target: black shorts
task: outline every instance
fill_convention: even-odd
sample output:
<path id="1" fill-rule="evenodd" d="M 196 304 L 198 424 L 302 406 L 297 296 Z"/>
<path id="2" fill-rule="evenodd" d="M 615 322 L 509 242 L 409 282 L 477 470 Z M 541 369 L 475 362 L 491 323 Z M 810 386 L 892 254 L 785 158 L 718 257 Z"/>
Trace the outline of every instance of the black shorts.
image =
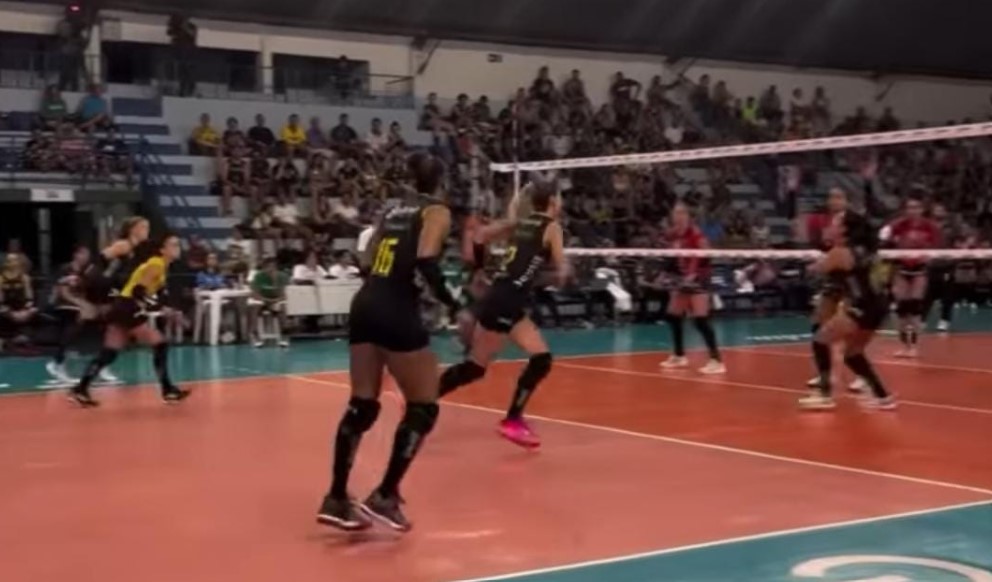
<path id="1" fill-rule="evenodd" d="M 394 352 L 410 352 L 419 350 L 428 346 L 430 342 L 429 333 L 423 323 L 418 302 L 415 297 L 400 298 L 365 285 L 354 297 L 350 308 L 349 319 L 349 344 L 370 344 Z"/>
<path id="2" fill-rule="evenodd" d="M 129 297 L 122 297 L 118 296 L 113 298 L 106 318 L 108 325 L 115 325 L 128 330 L 138 327 L 148 322 L 148 313 L 145 307 L 135 300 Z"/>
<path id="3" fill-rule="evenodd" d="M 508 333 L 515 325 L 526 317 L 530 301 L 529 292 L 515 288 L 510 284 L 493 284 L 488 291 L 474 306 L 473 311 L 481 327 L 487 330 L 500 333 Z"/>
<path id="4" fill-rule="evenodd" d="M 859 301 L 845 307 L 845 312 L 862 330 L 869 331 L 874 331 L 879 329 L 885 322 L 889 314 L 888 303 L 884 298 L 879 297 L 872 300 Z"/>

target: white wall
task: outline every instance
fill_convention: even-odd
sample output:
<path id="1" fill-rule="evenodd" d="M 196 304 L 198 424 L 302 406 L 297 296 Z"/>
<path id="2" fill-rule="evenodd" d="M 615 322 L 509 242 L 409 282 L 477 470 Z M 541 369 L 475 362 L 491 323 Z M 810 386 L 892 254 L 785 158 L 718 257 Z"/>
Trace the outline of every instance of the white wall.
<path id="1" fill-rule="evenodd" d="M 860 105 L 876 113 L 889 104 L 906 120 L 942 123 L 950 119 L 988 118 L 992 83 L 936 78 L 887 77 L 877 81 L 864 74 L 717 62 L 697 61 L 685 73 L 694 80 L 706 72 L 715 80 L 725 79 L 732 92 L 739 96 L 757 95 L 770 84 L 777 84 L 785 99 L 794 87 L 801 87 L 808 96 L 817 85 L 825 85 L 837 114 L 847 114 Z M 448 99 L 464 91 L 473 96 L 487 94 L 494 102 L 501 103 L 519 86 L 529 86 L 540 66 L 549 65 L 556 80 L 563 80 L 573 68 L 580 68 L 594 102 L 605 99 L 610 76 L 618 70 L 645 83 L 656 73 L 669 80 L 678 76 L 685 61 L 668 68 L 662 56 L 605 53 L 444 41 L 435 52 L 425 72 L 416 79 L 415 91 L 420 98 L 433 91 Z M 413 51 L 408 38 L 308 30 L 197 19 L 201 45 L 207 47 L 333 58 L 342 55 L 369 62 L 372 74 L 405 76 L 414 72 L 413 64 L 424 56 Z M 51 34 L 58 19 L 58 6 L 0 2 L 0 30 Z M 165 16 L 108 11 L 102 17 L 119 20 L 120 40 L 166 44 Z M 502 62 L 489 62 L 490 53 L 499 54 Z M 105 34 L 118 27 L 106 26 Z"/>

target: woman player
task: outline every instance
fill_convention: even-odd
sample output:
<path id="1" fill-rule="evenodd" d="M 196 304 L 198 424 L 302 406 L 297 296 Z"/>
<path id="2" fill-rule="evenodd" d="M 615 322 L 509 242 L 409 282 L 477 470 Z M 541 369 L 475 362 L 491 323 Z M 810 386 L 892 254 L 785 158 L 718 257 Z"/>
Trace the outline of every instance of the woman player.
<path id="1" fill-rule="evenodd" d="M 677 283 L 670 296 L 667 312 L 673 338 L 673 355 L 661 363 L 661 367 L 667 369 L 686 368 L 688 364 L 684 344 L 684 317 L 690 317 L 703 338 L 709 353 L 709 362 L 699 371 L 704 374 L 726 374 L 726 367 L 722 362 L 714 331 L 709 317 L 711 301 L 709 260 L 697 257 L 676 258 L 677 270 Z M 678 202 L 672 210 L 672 226 L 668 235 L 672 249 L 705 249 L 709 247 L 708 242 L 702 232 L 692 221 L 689 207 L 683 202 Z"/>
<path id="2" fill-rule="evenodd" d="M 58 343 L 55 355 L 52 361 L 47 364 L 46 369 L 55 380 L 66 385 L 74 384 L 77 380 L 69 375 L 65 367 L 66 352 L 77 336 L 85 323 L 96 319 L 97 315 L 96 307 L 86 299 L 85 282 L 85 274 L 90 265 L 91 255 L 88 247 L 81 245 L 75 248 L 72 260 L 61 269 L 55 286 L 53 290 L 52 303 L 59 325 Z"/>
<path id="3" fill-rule="evenodd" d="M 502 348 L 507 337 L 529 355 L 529 360 L 519 378 L 516 392 L 504 420 L 500 423 L 499 432 L 505 438 L 523 447 L 534 448 L 540 446 L 540 440 L 523 419 L 524 409 L 539 384 L 551 372 L 552 356 L 538 328 L 527 315 L 526 309 L 531 303 L 531 294 L 535 280 L 548 260 L 555 268 L 559 286 L 567 279 L 568 265 L 564 255 L 562 229 L 556 219 L 561 203 L 555 183 L 541 181 L 531 188 L 530 197 L 531 215 L 512 221 L 501 221 L 486 228 L 476 240 L 483 242 L 509 238 L 509 244 L 501 266 L 486 294 L 475 306 L 475 322 L 468 359 L 445 370 L 440 380 L 440 395 L 444 397 L 460 387 L 483 378 L 489 364 Z"/>
<path id="4" fill-rule="evenodd" d="M 892 279 L 892 294 L 896 304 L 896 312 L 899 318 L 899 334 L 903 347 L 893 355 L 897 357 L 914 358 L 918 356 L 918 335 L 922 324 L 928 280 L 927 265 L 924 259 L 903 259 L 896 262 L 896 267 Z M 884 229 L 895 248 L 903 250 L 936 248 L 940 244 L 941 233 L 936 223 L 924 216 L 924 206 L 920 197 L 912 196 L 906 200 L 902 216 L 891 223 Z"/>
<path id="5" fill-rule="evenodd" d="M 169 378 L 167 363 L 168 345 L 160 333 L 149 321 L 149 312 L 157 307 L 156 294 L 165 287 L 167 272 L 170 264 L 179 258 L 181 249 L 178 237 L 171 235 L 164 238 L 158 249 L 158 253 L 140 264 L 130 274 L 119 295 L 114 297 L 107 315 L 107 325 L 102 349 L 87 367 L 81 380 L 70 392 L 70 399 L 85 408 L 99 405 L 90 395 L 89 388 L 102 369 L 111 364 L 132 339 L 152 348 L 154 368 L 160 384 L 162 397 L 166 403 L 179 402 L 190 394 L 174 385 Z"/>
<path id="6" fill-rule="evenodd" d="M 126 278 L 135 268 L 135 251 L 141 245 L 147 242 L 151 226 L 146 218 L 135 216 L 126 219 L 122 224 L 116 240 L 97 254 L 87 270 L 84 285 L 87 300 L 95 307 L 99 318 L 105 317 L 115 296 L 119 294 L 126 282 Z M 99 373 L 98 380 L 104 383 L 118 383 L 119 379 L 105 366 Z"/>
<path id="7" fill-rule="evenodd" d="M 844 295 L 843 307 L 818 328 L 812 344 L 812 351 L 820 381 L 816 392 L 799 400 L 800 407 L 807 410 L 829 410 L 835 408 L 831 379 L 832 357 L 831 346 L 842 341 L 845 347 L 844 360 L 849 369 L 867 384 L 874 399 L 865 403 L 874 408 L 890 410 L 895 408 L 895 403 L 864 354 L 866 347 L 886 318 L 888 311 L 887 299 L 880 289 L 885 282 L 875 274 L 879 239 L 875 231 L 864 217 L 852 212 L 837 214 L 833 219 L 834 243 L 831 249 L 814 267 L 832 282 Z"/>
<path id="8" fill-rule="evenodd" d="M 820 289 L 814 298 L 815 303 L 811 335 L 815 337 L 819 328 L 836 314 L 843 300 L 842 290 L 833 281 L 825 277 L 821 280 Z M 833 231 L 831 224 L 836 217 L 847 212 L 849 204 L 847 192 L 839 187 L 833 187 L 828 193 L 826 223 L 819 226 L 819 231 L 809 233 L 810 237 L 818 243 L 818 247 L 824 252 L 829 252 L 833 245 Z M 868 387 L 861 378 L 857 378 L 850 384 L 849 389 L 854 392 L 860 392 Z M 817 388 L 820 384 L 820 376 L 815 376 L 806 383 L 809 388 Z"/>
<path id="9" fill-rule="evenodd" d="M 446 285 L 438 263 L 450 229 L 450 211 L 439 195 L 445 170 L 440 161 L 427 154 L 415 154 L 408 162 L 418 193 L 417 198 L 386 212 L 371 240 L 363 264 L 369 265 L 365 282 L 351 304 L 349 334 L 351 397 L 336 434 L 333 467 L 333 480 L 319 510 L 317 522 L 347 530 L 361 530 L 371 525 L 361 512 L 399 531 L 408 531 L 412 526 L 401 510 L 400 483 L 424 441 L 435 425 L 439 412 L 437 359 L 429 346 L 429 335 L 420 316 L 418 277 L 422 277 L 435 297 L 453 313 L 459 308 Z M 406 399 L 406 410 L 396 432 L 392 451 L 384 477 L 377 489 L 357 509 L 347 493 L 348 480 L 361 439 L 378 419 L 384 369 L 388 369 Z"/>

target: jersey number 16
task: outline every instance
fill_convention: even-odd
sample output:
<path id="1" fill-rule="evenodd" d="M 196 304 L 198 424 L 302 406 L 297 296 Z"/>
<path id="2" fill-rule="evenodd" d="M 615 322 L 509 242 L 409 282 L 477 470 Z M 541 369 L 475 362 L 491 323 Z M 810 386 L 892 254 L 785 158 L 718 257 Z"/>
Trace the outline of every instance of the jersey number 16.
<path id="1" fill-rule="evenodd" d="M 372 274 L 382 276 L 388 276 L 393 268 L 395 253 L 394 247 L 398 244 L 398 238 L 384 238 L 379 242 L 372 266 Z"/>

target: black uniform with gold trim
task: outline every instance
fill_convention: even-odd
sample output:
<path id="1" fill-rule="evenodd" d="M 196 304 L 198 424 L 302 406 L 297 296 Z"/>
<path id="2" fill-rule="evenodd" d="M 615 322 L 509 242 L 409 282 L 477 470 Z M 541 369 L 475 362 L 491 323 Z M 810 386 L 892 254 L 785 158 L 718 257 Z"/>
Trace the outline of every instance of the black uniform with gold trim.
<path id="1" fill-rule="evenodd" d="M 429 343 L 429 333 L 423 324 L 420 312 L 421 289 L 417 282 L 417 253 L 426 209 L 444 204 L 436 198 L 422 195 L 415 202 L 394 208 L 386 213 L 379 228 L 379 239 L 367 279 L 352 301 L 349 318 L 350 322 L 349 339 L 350 344 L 370 343 L 391 351 L 408 352 L 425 348 Z"/>
<path id="2" fill-rule="evenodd" d="M 108 322 L 128 329 L 137 327 L 147 322 L 149 311 L 153 309 L 156 295 L 165 287 L 168 266 L 162 256 L 154 256 L 140 264 L 130 274 L 119 295 L 114 297 L 108 317 Z M 150 286 L 144 284 L 143 289 L 139 294 L 137 287 L 142 284 L 148 270 L 156 270 L 158 274 Z"/>
<path id="3" fill-rule="evenodd" d="M 855 260 L 853 268 L 836 270 L 826 274 L 830 284 L 843 295 L 845 312 L 863 329 L 874 331 L 881 327 L 888 315 L 888 302 L 883 289 L 886 281 L 884 274 L 880 274 L 884 269 L 876 254 L 859 248 L 851 248 Z"/>
<path id="4" fill-rule="evenodd" d="M 496 274 L 492 284 L 487 293 L 474 308 L 479 325 L 488 330 L 503 333 L 510 331 L 518 322 L 526 316 L 526 310 L 531 302 L 531 293 L 535 280 L 550 256 L 550 250 L 545 241 L 545 234 L 549 225 L 553 224 L 555 219 L 545 214 L 533 213 L 526 218 L 519 221 L 515 227 L 500 269 Z"/>

